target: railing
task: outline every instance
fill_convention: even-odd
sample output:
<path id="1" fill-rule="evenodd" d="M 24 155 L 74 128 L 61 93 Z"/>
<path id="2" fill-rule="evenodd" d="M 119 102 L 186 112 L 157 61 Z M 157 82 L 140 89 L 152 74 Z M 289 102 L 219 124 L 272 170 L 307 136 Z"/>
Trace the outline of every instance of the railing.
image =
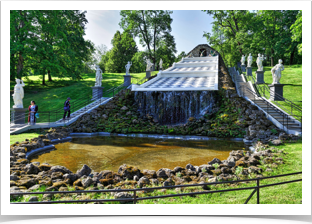
<path id="1" fill-rule="evenodd" d="M 28 192 L 10 193 L 10 196 L 17 195 L 27 195 L 50 194 L 62 194 L 85 193 L 97 193 L 120 192 L 133 192 L 133 196 L 130 198 L 108 199 L 83 200 L 49 201 L 20 202 L 11 202 L 11 204 L 45 204 L 68 203 L 81 203 L 104 202 L 119 202 L 132 201 L 135 205 L 139 201 L 154 199 L 165 198 L 186 196 L 190 196 L 204 194 L 209 194 L 225 192 L 247 190 L 253 190 L 249 197 L 246 200 L 244 204 L 247 204 L 252 197 L 256 192 L 257 196 L 257 204 L 260 204 L 260 189 L 263 188 L 269 187 L 291 183 L 302 181 L 302 179 L 298 179 L 287 181 L 264 185 L 260 185 L 260 181 L 266 179 L 270 179 L 301 174 L 303 172 L 294 172 L 296 173 L 285 174 L 267 177 L 263 177 L 254 179 L 247 179 L 232 181 L 227 181 L 207 183 L 187 185 L 182 185 L 168 186 L 147 188 L 131 189 L 115 189 L 99 190 L 77 191 L 60 191 L 38 192 Z M 229 184 L 237 183 L 242 182 L 252 182 L 256 182 L 256 186 L 239 188 L 219 190 L 209 191 L 196 192 L 176 194 L 164 195 L 160 196 L 142 197 L 137 197 L 137 191 L 148 191 L 164 189 L 184 188 L 189 187 L 201 187 L 210 185 Z"/>
<path id="2" fill-rule="evenodd" d="M 274 95 L 277 100 L 274 101 L 274 105 L 275 104 L 285 111 L 287 113 L 302 123 L 302 107 L 285 98 L 279 94 L 270 89 L 267 85 L 257 85 L 257 84 L 253 76 L 249 76 L 251 80 L 252 84 L 259 95 L 267 99 L 270 99 L 270 95 Z M 285 105 L 278 103 L 278 101 L 283 101 Z M 287 106 L 291 109 L 289 109 L 284 106 Z"/>
<path id="3" fill-rule="evenodd" d="M 284 129 L 286 128 L 288 129 L 291 124 L 295 124 L 292 122 L 294 121 L 292 117 L 289 115 L 283 112 L 278 108 L 274 106 L 269 102 L 262 97 L 257 95 L 258 94 L 245 86 L 242 86 L 238 89 L 242 90 L 243 96 L 245 96 L 245 93 L 249 93 L 250 94 L 248 97 L 250 100 L 255 101 L 255 100 L 260 101 L 266 105 L 266 107 L 262 107 L 263 110 L 266 110 L 267 113 L 270 114 L 269 110 L 272 110 L 282 116 L 282 121 L 279 120 L 279 122 L 283 125 L 284 131 L 288 131 Z M 250 95 L 254 98 L 252 99 L 251 97 L 250 99 Z M 302 128 L 300 127 L 298 126 L 298 128 Z"/>

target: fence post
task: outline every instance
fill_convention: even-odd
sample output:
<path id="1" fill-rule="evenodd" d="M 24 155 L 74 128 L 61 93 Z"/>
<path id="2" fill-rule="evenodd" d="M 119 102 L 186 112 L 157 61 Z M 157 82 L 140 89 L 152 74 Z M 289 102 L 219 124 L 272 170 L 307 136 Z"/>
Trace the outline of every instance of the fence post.
<path id="1" fill-rule="evenodd" d="M 260 183 L 259 185 L 260 180 L 258 178 L 257 181 L 257 204 L 260 204 L 260 187 L 259 189 Z"/>
<path id="2" fill-rule="evenodd" d="M 134 201 L 133 201 L 135 205 L 136 203 L 136 189 L 134 192 Z"/>

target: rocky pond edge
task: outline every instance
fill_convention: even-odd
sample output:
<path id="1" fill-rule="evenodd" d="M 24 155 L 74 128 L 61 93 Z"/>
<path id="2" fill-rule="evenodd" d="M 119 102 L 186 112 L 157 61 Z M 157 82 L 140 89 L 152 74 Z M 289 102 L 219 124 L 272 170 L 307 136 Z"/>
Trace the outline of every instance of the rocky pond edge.
<path id="1" fill-rule="evenodd" d="M 216 158 L 200 166 L 194 166 L 188 163 L 185 168 L 180 167 L 176 167 L 172 170 L 167 168 L 162 168 L 157 171 L 144 169 L 142 171 L 136 167 L 130 166 L 124 164 L 119 167 L 118 172 L 107 170 L 99 172 L 92 172 L 91 168 L 85 165 L 75 173 L 62 166 L 52 166 L 46 163 L 41 164 L 37 162 L 31 163 L 26 157 L 26 153 L 35 152 L 41 148 L 45 149 L 59 142 L 69 141 L 73 136 L 78 136 L 78 133 L 71 135 L 69 128 L 63 127 L 57 131 L 53 129 L 45 135 L 40 135 L 36 138 L 19 143 L 12 144 L 10 152 L 10 182 L 11 192 L 31 191 L 39 188 L 43 185 L 47 186 L 46 191 L 57 191 L 66 190 L 68 186 L 72 186 L 77 190 L 85 190 L 91 186 L 95 189 L 108 189 L 119 188 L 127 185 L 143 187 L 150 184 L 168 186 L 183 184 L 187 183 L 190 184 L 231 180 L 237 179 L 237 168 L 240 174 L 246 177 L 251 174 L 261 178 L 263 170 L 259 166 L 261 161 L 265 164 L 271 164 L 274 168 L 283 163 L 283 159 L 277 156 L 287 153 L 282 150 L 273 150 L 260 142 L 255 146 L 256 150 L 253 154 L 249 151 L 238 150 L 230 152 L 229 157 L 225 160 L 221 161 Z M 157 136 L 146 134 L 137 134 L 142 137 L 151 136 Z M 113 134 L 112 136 L 126 136 L 123 134 Z M 192 136 L 198 139 L 202 139 L 204 137 Z M 88 133 L 88 137 L 93 135 Z M 279 139 L 283 139 L 282 135 Z M 168 136 L 172 138 L 175 136 Z M 205 139 L 212 139 L 207 137 Z"/>

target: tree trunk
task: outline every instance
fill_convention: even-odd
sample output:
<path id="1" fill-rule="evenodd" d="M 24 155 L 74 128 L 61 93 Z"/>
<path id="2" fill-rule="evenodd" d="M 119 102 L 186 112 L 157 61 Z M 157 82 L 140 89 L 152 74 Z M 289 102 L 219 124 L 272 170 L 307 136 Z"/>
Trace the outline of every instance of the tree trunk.
<path id="1" fill-rule="evenodd" d="M 294 46 L 290 56 L 289 66 L 290 65 L 294 64 L 293 63 L 294 58 L 295 54 L 295 51 L 297 48 L 296 49 L 297 45 L 296 43 L 295 46 Z"/>
<path id="2" fill-rule="evenodd" d="M 22 55 L 20 51 L 18 58 L 17 71 L 17 78 L 21 79 L 22 75 L 23 66 L 23 62 L 24 60 Z"/>
<path id="3" fill-rule="evenodd" d="M 42 85 L 46 85 L 45 82 L 45 71 L 43 71 L 43 74 Z"/>
<path id="4" fill-rule="evenodd" d="M 52 80 L 51 74 L 49 73 L 51 73 L 49 69 L 48 71 L 48 81 L 51 82 Z"/>
<path id="5" fill-rule="evenodd" d="M 274 56 L 273 58 L 274 51 L 272 47 L 271 49 L 271 65 L 273 68 L 274 64 Z"/>

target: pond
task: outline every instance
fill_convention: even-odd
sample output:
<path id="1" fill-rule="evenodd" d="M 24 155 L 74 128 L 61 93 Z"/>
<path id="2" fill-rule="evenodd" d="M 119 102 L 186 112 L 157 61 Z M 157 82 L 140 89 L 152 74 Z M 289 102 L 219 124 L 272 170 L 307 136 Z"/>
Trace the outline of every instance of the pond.
<path id="1" fill-rule="evenodd" d="M 177 166 L 185 167 L 189 163 L 195 166 L 206 164 L 215 157 L 221 160 L 226 160 L 232 150 L 245 150 L 243 141 L 215 140 L 188 140 L 174 139 L 152 138 L 119 137 L 115 136 L 96 136 L 98 137 L 78 138 L 73 138 L 71 142 L 62 143 L 55 145 L 55 150 L 32 156 L 31 162 L 49 163 L 51 165 L 58 165 L 65 166 L 73 172 L 75 172 L 83 166 L 83 164 L 87 164 L 93 171 L 98 172 L 105 170 L 111 170 L 117 172 L 119 167 L 123 164 L 135 166 L 142 170 L 144 169 L 157 170 L 161 168 L 167 168 L 172 169 Z"/>

